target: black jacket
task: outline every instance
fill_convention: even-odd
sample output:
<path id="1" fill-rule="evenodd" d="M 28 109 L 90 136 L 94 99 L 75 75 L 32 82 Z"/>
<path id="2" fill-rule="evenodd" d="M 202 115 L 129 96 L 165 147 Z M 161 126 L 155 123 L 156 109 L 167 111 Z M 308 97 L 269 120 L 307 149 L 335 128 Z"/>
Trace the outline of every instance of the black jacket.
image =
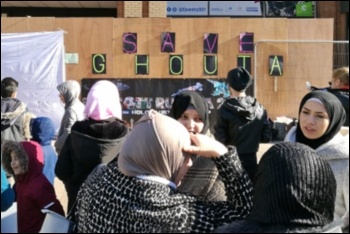
<path id="1" fill-rule="evenodd" d="M 289 226 L 281 224 L 270 224 L 260 223 L 252 221 L 246 219 L 246 220 L 237 221 L 227 225 L 219 227 L 215 231 L 215 233 L 341 233 L 341 228 L 339 223 L 333 222 L 321 227 L 311 227 L 306 225 L 304 226 L 294 224 Z"/>
<path id="2" fill-rule="evenodd" d="M 328 89 L 328 91 L 335 95 L 341 102 L 346 112 L 346 123 L 345 121 L 344 126 L 349 126 L 349 90 L 346 91 L 334 89 Z"/>
<path id="3" fill-rule="evenodd" d="M 266 143 L 271 140 L 271 129 L 266 110 L 264 108 L 256 99 L 250 96 L 245 96 L 247 97 L 231 98 L 225 101 L 218 111 L 218 116 L 216 125 L 214 126 L 215 132 L 214 136 L 217 140 L 226 145 L 233 145 L 237 147 L 238 154 L 249 154 L 258 152 L 260 142 Z"/>
<path id="4" fill-rule="evenodd" d="M 72 127 L 72 131 L 68 136 L 58 157 L 58 160 L 55 169 L 55 174 L 64 184 L 66 188 L 68 196 L 68 210 L 70 209 L 74 202 L 79 189 L 83 182 L 98 164 L 103 163 L 108 163 L 116 157 L 120 150 L 120 148 L 129 130 L 125 123 L 122 121 L 111 117 L 109 120 L 97 121 L 90 119 L 76 122 Z"/>

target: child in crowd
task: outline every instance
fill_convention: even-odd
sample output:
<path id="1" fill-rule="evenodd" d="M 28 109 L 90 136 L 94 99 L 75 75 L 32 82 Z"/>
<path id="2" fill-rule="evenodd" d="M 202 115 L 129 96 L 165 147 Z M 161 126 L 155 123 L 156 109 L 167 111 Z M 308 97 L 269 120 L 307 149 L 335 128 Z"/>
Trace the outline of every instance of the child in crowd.
<path id="1" fill-rule="evenodd" d="M 1 140 L 2 144 L 5 140 L 17 141 L 19 142 L 28 139 L 29 132 L 29 121 L 33 114 L 28 110 L 27 105 L 17 98 L 17 92 L 19 84 L 13 77 L 7 77 L 1 80 Z"/>
<path id="2" fill-rule="evenodd" d="M 270 124 L 266 110 L 263 105 L 258 102 L 256 98 L 246 95 L 246 89 L 252 84 L 252 80 L 251 76 L 247 70 L 241 67 L 239 67 L 229 71 L 227 77 L 227 83 L 229 84 L 230 92 L 230 98 L 225 101 L 218 111 L 217 122 L 214 128 L 215 130 L 215 138 L 225 145 L 233 145 L 237 147 L 238 154 L 244 168 L 247 172 L 253 181 L 257 166 L 257 153 L 259 149 L 259 143 L 266 143 L 270 142 L 272 135 Z"/>
<path id="3" fill-rule="evenodd" d="M 67 137 L 71 131 L 71 128 L 76 121 L 83 120 L 84 116 L 84 105 L 79 99 L 79 97 L 81 90 L 80 84 L 74 80 L 69 80 L 64 82 L 57 86 L 57 90 L 59 91 L 59 96 L 61 100 L 65 105 L 65 111 L 61 121 L 61 125 L 58 134 L 57 139 L 55 142 L 55 148 L 57 153 L 59 154 Z"/>
<path id="4" fill-rule="evenodd" d="M 3 144 L 3 152 L 2 163 L 4 168 L 7 173 L 14 176 L 15 181 L 14 190 L 15 188 L 17 206 L 18 233 L 39 233 L 45 218 L 45 214 L 40 211 L 44 208 L 47 208 L 59 214 L 64 216 L 64 211 L 60 203 L 55 194 L 54 188 L 43 174 L 42 171 L 44 158 L 42 148 L 37 142 L 31 141 L 16 142 L 14 141 L 8 141 Z"/>
<path id="5" fill-rule="evenodd" d="M 47 117 L 38 117 L 31 120 L 31 130 L 32 140 L 38 143 L 42 146 L 44 157 L 44 164 L 43 173 L 52 185 L 54 185 L 55 173 L 55 167 L 57 160 L 57 155 L 52 145 L 52 141 L 55 135 L 55 129 L 53 121 Z"/>

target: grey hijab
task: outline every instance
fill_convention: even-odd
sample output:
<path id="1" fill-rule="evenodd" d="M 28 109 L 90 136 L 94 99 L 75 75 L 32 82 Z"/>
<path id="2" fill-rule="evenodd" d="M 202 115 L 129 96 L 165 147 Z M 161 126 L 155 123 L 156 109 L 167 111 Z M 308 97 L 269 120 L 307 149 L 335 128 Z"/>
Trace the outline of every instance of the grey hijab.
<path id="1" fill-rule="evenodd" d="M 66 81 L 57 86 L 58 91 L 63 95 L 65 102 L 65 108 L 67 108 L 73 105 L 79 97 L 81 90 L 80 84 L 77 81 L 73 80 L 70 80 Z"/>
<path id="2" fill-rule="evenodd" d="M 128 176 L 148 175 L 159 176 L 169 180 L 174 181 L 178 171 L 184 160 L 182 149 L 185 145 L 190 145 L 190 140 L 189 133 L 183 125 L 177 121 L 167 116 L 160 114 L 153 110 L 151 110 L 141 118 L 134 126 L 122 147 L 118 160 L 118 165 L 121 172 Z"/>

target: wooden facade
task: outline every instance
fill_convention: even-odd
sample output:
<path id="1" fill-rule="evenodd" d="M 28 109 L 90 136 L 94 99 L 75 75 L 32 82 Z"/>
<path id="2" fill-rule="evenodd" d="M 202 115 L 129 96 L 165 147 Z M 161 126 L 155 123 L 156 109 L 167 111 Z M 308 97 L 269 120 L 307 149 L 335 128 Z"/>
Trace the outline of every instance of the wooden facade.
<path id="1" fill-rule="evenodd" d="M 255 58 L 253 53 L 249 54 L 252 60 L 252 76 L 256 71 L 256 95 L 258 99 L 267 109 L 272 119 L 279 116 L 297 117 L 297 112 L 301 98 L 307 93 L 305 82 L 309 81 L 312 85 L 324 87 L 331 78 L 333 66 L 333 48 L 331 44 L 313 43 L 286 43 L 278 42 L 260 43 L 260 41 L 272 40 L 281 41 L 306 41 L 333 40 L 333 19 L 296 19 L 274 18 L 72 18 L 34 17 L 30 18 L 2 17 L 1 22 L 2 33 L 8 33 L 50 31 L 64 30 L 66 33 L 64 37 L 66 53 L 79 53 L 79 64 L 66 64 L 66 79 L 79 81 L 83 78 L 137 78 L 141 79 L 160 78 L 186 79 L 191 78 L 224 78 L 229 70 L 237 66 L 237 58 L 239 54 L 239 35 L 243 32 L 254 32 L 254 41 L 257 45 L 257 57 Z M 218 76 L 205 76 L 203 72 L 203 39 L 205 33 L 218 33 Z M 174 54 L 184 55 L 184 70 L 183 75 L 169 75 L 169 53 L 161 53 L 161 32 L 174 32 L 176 36 L 176 49 Z M 283 70 L 283 76 L 278 77 L 277 92 L 274 88 L 274 77 L 269 75 L 269 55 L 282 55 L 284 63 Z M 150 59 L 149 75 L 135 75 L 134 64 L 135 54 L 148 54 Z M 137 53 L 133 54 L 123 53 L 123 34 L 127 32 L 137 33 Z M 106 74 L 92 74 L 92 54 L 106 54 Z"/>

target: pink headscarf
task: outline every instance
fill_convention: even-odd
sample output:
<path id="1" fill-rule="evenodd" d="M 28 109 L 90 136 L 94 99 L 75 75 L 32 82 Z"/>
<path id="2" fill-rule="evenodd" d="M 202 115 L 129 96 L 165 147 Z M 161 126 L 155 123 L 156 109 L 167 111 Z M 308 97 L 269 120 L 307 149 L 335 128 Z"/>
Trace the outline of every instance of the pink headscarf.
<path id="1" fill-rule="evenodd" d="M 106 80 L 102 80 L 95 83 L 91 88 L 88 94 L 84 112 L 85 118 L 91 118 L 95 120 L 104 120 L 112 117 L 116 117 L 122 120 L 122 110 L 120 102 L 119 93 L 118 89 L 117 89 L 116 85 L 111 82 Z"/>

